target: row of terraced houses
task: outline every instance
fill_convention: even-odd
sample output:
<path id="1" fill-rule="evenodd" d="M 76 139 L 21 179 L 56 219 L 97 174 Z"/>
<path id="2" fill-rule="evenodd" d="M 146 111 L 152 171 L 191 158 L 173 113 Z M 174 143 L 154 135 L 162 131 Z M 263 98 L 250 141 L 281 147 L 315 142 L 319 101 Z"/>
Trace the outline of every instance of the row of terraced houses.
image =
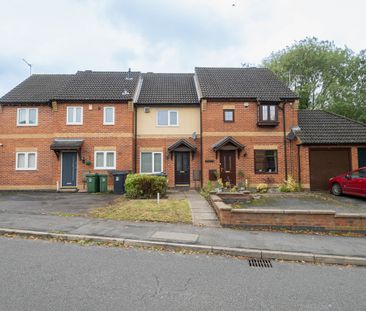
<path id="1" fill-rule="evenodd" d="M 305 189 L 326 189 L 328 177 L 366 165 L 366 125 L 327 112 L 299 110 L 299 98 L 268 70 L 263 68 L 195 68 L 194 73 L 160 73 L 79 71 L 75 74 L 63 75 L 37 74 L 29 77 L 0 99 L 0 189 L 84 189 L 86 172 L 110 173 L 116 170 L 126 170 L 143 174 L 155 174 L 163 172 L 167 174 L 170 187 L 182 186 L 199 187 L 218 177 L 232 184 L 247 182 L 251 187 L 263 182 L 275 187 L 292 175 Z"/>

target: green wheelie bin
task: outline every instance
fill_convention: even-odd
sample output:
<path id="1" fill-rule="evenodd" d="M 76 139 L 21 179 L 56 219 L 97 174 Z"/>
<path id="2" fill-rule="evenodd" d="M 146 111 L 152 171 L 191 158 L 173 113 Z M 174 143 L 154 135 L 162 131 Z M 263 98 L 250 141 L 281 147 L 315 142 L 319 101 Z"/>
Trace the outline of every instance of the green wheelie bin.
<path id="1" fill-rule="evenodd" d="M 108 175 L 106 174 L 99 174 L 99 191 L 102 193 L 104 193 L 108 192 Z"/>
<path id="2" fill-rule="evenodd" d="M 97 174 L 86 174 L 87 188 L 88 193 L 94 193 L 99 192 L 99 175 Z"/>

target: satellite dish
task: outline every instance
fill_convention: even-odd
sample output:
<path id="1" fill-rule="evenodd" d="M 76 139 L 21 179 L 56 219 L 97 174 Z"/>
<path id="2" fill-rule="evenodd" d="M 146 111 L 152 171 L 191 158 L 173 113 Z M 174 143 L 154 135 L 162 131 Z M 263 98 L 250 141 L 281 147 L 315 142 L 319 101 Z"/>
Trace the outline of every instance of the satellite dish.
<path id="1" fill-rule="evenodd" d="M 193 132 L 191 137 L 192 137 L 193 140 L 196 140 L 197 138 L 197 133 L 195 132 Z"/>

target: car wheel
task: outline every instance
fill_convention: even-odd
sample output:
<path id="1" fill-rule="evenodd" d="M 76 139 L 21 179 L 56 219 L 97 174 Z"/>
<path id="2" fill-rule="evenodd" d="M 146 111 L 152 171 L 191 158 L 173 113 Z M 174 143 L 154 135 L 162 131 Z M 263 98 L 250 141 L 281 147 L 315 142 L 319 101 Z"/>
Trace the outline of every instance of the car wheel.
<path id="1" fill-rule="evenodd" d="M 340 185 L 341 184 L 335 183 L 332 186 L 332 187 L 331 191 L 333 195 L 338 196 L 340 196 L 342 193 L 342 189 Z"/>

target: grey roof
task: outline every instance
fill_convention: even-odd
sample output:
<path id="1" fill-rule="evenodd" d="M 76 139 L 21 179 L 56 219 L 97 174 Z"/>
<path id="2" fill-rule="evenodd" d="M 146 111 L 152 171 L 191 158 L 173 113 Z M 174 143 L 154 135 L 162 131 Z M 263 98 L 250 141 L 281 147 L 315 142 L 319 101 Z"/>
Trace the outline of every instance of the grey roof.
<path id="1" fill-rule="evenodd" d="M 143 80 L 141 89 L 138 97 L 137 104 L 146 105 L 163 104 L 200 104 L 195 86 L 194 78 L 194 74 L 190 73 L 147 73 L 142 75 Z"/>
<path id="2" fill-rule="evenodd" d="M 74 77 L 74 75 L 66 74 L 34 74 L 25 80 L 14 88 L 0 99 L 0 103 L 44 103 L 49 101 L 53 97 L 54 97 L 58 90 Z"/>
<path id="3" fill-rule="evenodd" d="M 298 118 L 300 131 L 295 134 L 300 138 L 302 144 L 327 144 L 331 145 L 336 144 L 366 144 L 366 124 L 361 123 L 329 112 L 318 110 L 300 110 Z"/>
<path id="4" fill-rule="evenodd" d="M 83 71 L 78 71 L 72 79 L 56 94 L 54 99 L 63 100 L 132 100 L 134 96 L 138 83 L 140 75 L 140 72 L 131 72 L 130 74 L 127 72 L 105 72 Z"/>
<path id="5" fill-rule="evenodd" d="M 260 101 L 279 101 L 282 99 L 297 99 L 298 97 L 276 77 L 274 73 L 265 68 L 214 68 L 196 67 L 195 69 L 203 99 L 204 98 L 213 98 L 218 99 L 223 98 L 252 99 L 256 99 Z"/>

